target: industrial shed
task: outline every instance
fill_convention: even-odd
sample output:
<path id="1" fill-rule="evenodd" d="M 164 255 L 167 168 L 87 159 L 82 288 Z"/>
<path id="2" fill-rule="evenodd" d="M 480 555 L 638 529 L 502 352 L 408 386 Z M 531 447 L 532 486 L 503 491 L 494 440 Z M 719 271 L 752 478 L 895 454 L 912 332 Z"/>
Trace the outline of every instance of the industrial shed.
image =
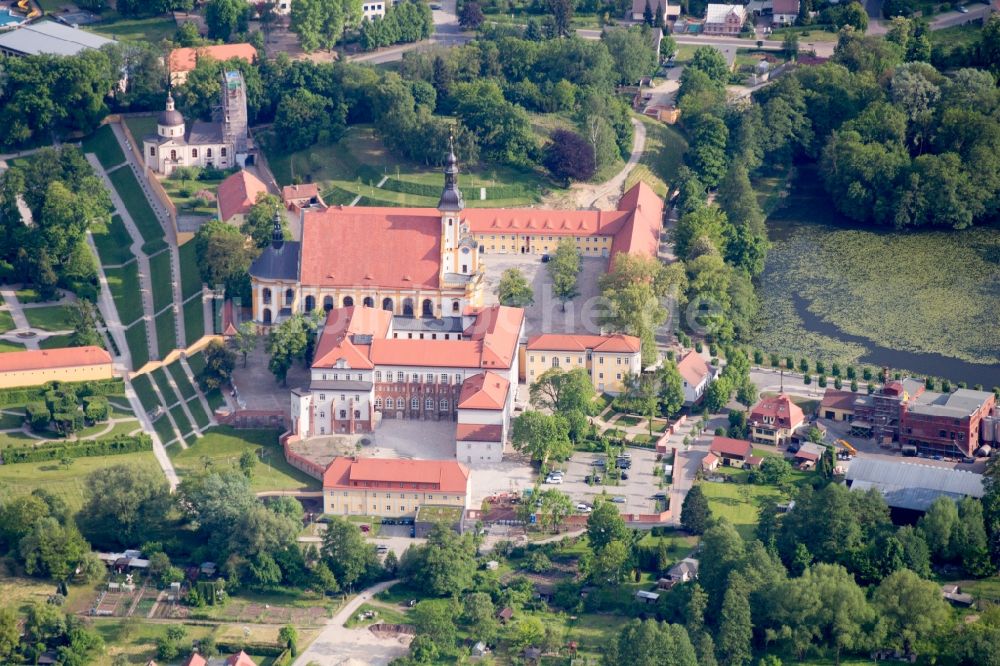
<path id="1" fill-rule="evenodd" d="M 965 497 L 981 498 L 984 494 L 983 476 L 978 473 L 922 464 L 862 458 L 858 458 L 851 463 L 846 476 L 846 483 L 851 490 L 867 490 L 873 487 L 881 492 L 890 508 L 921 513 L 925 512 L 938 496 L 945 496 L 957 501 Z"/>

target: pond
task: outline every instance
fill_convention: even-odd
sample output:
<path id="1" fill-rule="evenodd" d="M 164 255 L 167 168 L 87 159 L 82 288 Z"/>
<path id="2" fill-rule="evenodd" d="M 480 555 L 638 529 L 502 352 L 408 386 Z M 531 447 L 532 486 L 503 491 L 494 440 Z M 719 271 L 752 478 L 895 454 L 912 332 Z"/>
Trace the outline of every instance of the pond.
<path id="1" fill-rule="evenodd" d="M 815 168 L 801 168 L 785 205 L 767 219 L 772 247 L 761 283 L 762 316 L 756 345 L 765 351 L 805 358 L 892 368 L 990 387 L 1000 384 L 1000 230 L 995 226 L 961 230 L 898 232 L 864 226 L 838 215 L 825 193 Z"/>

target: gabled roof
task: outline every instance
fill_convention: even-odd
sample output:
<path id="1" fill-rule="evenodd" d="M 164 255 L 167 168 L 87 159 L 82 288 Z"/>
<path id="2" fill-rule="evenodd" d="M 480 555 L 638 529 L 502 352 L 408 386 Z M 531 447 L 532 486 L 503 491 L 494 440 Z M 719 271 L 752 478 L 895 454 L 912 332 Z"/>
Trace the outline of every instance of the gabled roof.
<path id="1" fill-rule="evenodd" d="M 582 352 L 588 350 L 612 353 L 636 353 L 640 351 L 641 345 L 639 338 L 623 334 L 605 335 L 542 334 L 531 338 L 527 345 L 527 350 L 538 351 L 567 351 Z"/>
<path id="2" fill-rule="evenodd" d="M 392 312 L 361 306 L 351 306 L 346 308 L 334 308 L 328 313 L 326 322 L 320 336 L 312 366 L 314 368 L 333 368 L 341 359 L 346 362 L 347 367 L 354 369 L 372 369 L 374 365 L 370 357 L 371 346 L 375 339 L 385 339 L 392 324 Z"/>
<path id="3" fill-rule="evenodd" d="M 772 10 L 773 14 L 797 14 L 799 11 L 799 0 L 773 0 L 772 5 Z"/>
<path id="4" fill-rule="evenodd" d="M 246 43 L 239 43 L 194 47 L 189 47 L 173 49 L 170 53 L 168 59 L 168 70 L 172 73 L 193 71 L 197 64 L 197 60 L 202 57 L 209 57 L 218 61 L 225 61 L 235 58 L 240 58 L 250 63 L 256 60 L 257 52 L 253 45 Z"/>
<path id="5" fill-rule="evenodd" d="M 321 210 L 305 210 L 303 214 L 302 253 L 300 279 L 303 286 L 374 286 L 405 289 L 438 289 L 441 260 L 441 215 L 433 208 L 373 208 L 336 206 Z"/>
<path id="6" fill-rule="evenodd" d="M 743 5 L 727 4 L 708 4 L 706 10 L 706 23 L 723 23 L 729 14 L 734 13 L 745 19 L 746 15 L 746 10 Z"/>
<path id="7" fill-rule="evenodd" d="M 111 364 L 112 360 L 110 354 L 102 348 L 95 346 L 59 348 L 44 350 L 30 350 L 11 352 L 0 354 L 0 372 L 19 372 L 94 365 Z"/>
<path id="8" fill-rule="evenodd" d="M 501 410 L 505 407 L 509 394 L 510 382 L 505 378 L 491 371 L 487 371 L 470 377 L 463 382 L 457 407 L 461 409 Z"/>
<path id="9" fill-rule="evenodd" d="M 496 424 L 491 425 L 487 424 L 468 424 L 460 423 L 456 425 L 456 441 L 462 441 L 485 442 L 501 442 L 503 437 L 503 426 Z"/>
<path id="10" fill-rule="evenodd" d="M 207 660 L 202 656 L 198 653 L 192 653 L 182 664 L 182 666 L 207 666 Z"/>
<path id="11" fill-rule="evenodd" d="M 736 456 L 744 459 L 750 457 L 752 450 L 752 445 L 748 441 L 719 436 L 714 436 L 709 448 L 710 452 L 718 456 L 726 455 L 731 456 Z"/>
<path id="12" fill-rule="evenodd" d="M 984 496 L 983 475 L 967 471 L 907 462 L 860 457 L 851 462 L 846 475 L 847 484 L 853 490 L 879 489 L 890 507 L 926 511 L 936 498 L 943 495 L 956 500 L 966 496 L 980 498 Z"/>
<path id="13" fill-rule="evenodd" d="M 384 483 L 429 484 L 438 492 L 466 493 L 468 484 L 469 471 L 465 466 L 453 460 L 412 460 L 377 458 L 354 458 L 337 457 L 329 465 L 323 474 L 323 488 L 358 488 L 352 483 Z"/>
<path id="14" fill-rule="evenodd" d="M 856 400 L 860 395 L 851 391 L 846 391 L 827 388 L 821 402 L 821 408 L 825 408 L 847 410 L 853 410 Z"/>
<path id="15" fill-rule="evenodd" d="M 240 652 L 227 658 L 226 662 L 226 666 L 257 666 L 255 662 L 242 650 Z"/>
<path id="16" fill-rule="evenodd" d="M 749 422 L 754 423 L 763 422 L 765 418 L 773 419 L 773 425 L 785 428 L 796 428 L 804 421 L 804 415 L 802 409 L 797 405 L 784 393 L 774 396 L 762 398 L 750 411 Z"/>
<path id="17" fill-rule="evenodd" d="M 692 350 L 681 359 L 677 364 L 678 372 L 689 386 L 699 386 L 703 380 L 713 372 L 713 367 L 704 358 L 700 353 Z"/>
<path id="18" fill-rule="evenodd" d="M 248 213 L 255 203 L 258 195 L 268 191 L 266 184 L 244 168 L 228 177 L 220 183 L 217 193 L 220 216 L 223 221 L 227 221 L 235 215 Z"/>
<path id="19" fill-rule="evenodd" d="M 642 14 L 645 10 L 646 4 L 648 3 L 654 15 L 658 6 L 662 6 L 664 10 L 664 14 L 667 14 L 666 9 L 669 4 L 668 0 L 632 0 L 632 14 Z"/>

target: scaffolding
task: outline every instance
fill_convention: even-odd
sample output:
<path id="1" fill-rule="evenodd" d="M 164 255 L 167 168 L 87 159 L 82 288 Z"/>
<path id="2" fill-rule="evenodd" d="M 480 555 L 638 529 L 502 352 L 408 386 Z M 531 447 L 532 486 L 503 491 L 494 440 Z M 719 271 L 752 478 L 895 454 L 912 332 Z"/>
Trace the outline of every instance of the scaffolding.
<path id="1" fill-rule="evenodd" d="M 224 143 L 232 145 L 237 157 L 244 156 L 249 152 L 247 103 L 246 98 L 246 86 L 241 72 L 237 70 L 223 72 L 222 78 L 222 103 L 221 107 Z"/>

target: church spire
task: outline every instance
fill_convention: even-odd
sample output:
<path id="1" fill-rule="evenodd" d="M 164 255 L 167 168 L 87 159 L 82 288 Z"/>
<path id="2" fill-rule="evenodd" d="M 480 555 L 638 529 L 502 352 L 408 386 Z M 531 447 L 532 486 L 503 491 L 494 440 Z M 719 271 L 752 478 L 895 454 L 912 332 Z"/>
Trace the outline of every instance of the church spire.
<path id="1" fill-rule="evenodd" d="M 457 159 L 454 152 L 453 137 L 449 136 L 449 151 L 445 163 L 445 184 L 439 201 L 438 208 L 441 211 L 460 211 L 464 209 L 464 201 L 457 184 L 457 176 L 458 172 Z"/>
<path id="2" fill-rule="evenodd" d="M 281 222 L 281 210 L 279 209 L 275 214 L 273 221 L 272 240 L 272 246 L 275 250 L 279 250 L 283 247 L 284 239 L 284 234 Z"/>

